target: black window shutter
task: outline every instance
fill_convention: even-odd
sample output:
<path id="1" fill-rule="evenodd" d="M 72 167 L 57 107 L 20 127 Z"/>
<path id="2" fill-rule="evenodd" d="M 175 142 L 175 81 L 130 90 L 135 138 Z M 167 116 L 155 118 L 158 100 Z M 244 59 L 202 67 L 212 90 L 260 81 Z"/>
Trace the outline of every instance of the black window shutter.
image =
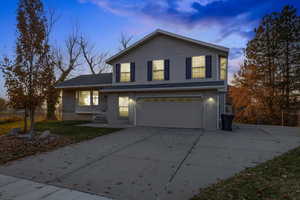
<path id="1" fill-rule="evenodd" d="M 152 81 L 152 61 L 148 61 L 147 64 L 147 77 L 148 81 Z"/>
<path id="2" fill-rule="evenodd" d="M 170 72 L 170 62 L 167 58 L 165 61 L 164 59 L 164 80 L 169 80 Z"/>
<path id="3" fill-rule="evenodd" d="M 191 79 L 192 67 L 192 58 L 191 57 L 187 57 L 186 60 L 186 79 Z"/>
<path id="4" fill-rule="evenodd" d="M 116 82 L 120 82 L 120 64 L 116 64 L 116 72 L 115 70 L 116 76 Z"/>
<path id="5" fill-rule="evenodd" d="M 135 80 L 135 64 L 133 61 L 130 65 L 130 76 L 131 82 L 134 82 Z"/>
<path id="6" fill-rule="evenodd" d="M 206 67 L 206 71 L 205 69 L 206 74 L 206 78 L 211 78 L 212 76 L 212 57 L 211 55 L 207 55 L 205 59 Z"/>

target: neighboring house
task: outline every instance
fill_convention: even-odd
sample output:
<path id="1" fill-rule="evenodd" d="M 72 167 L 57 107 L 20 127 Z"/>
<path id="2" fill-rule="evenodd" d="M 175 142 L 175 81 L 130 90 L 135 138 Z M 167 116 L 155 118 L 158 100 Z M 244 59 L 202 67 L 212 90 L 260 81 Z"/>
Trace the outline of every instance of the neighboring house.
<path id="1" fill-rule="evenodd" d="M 227 85 L 227 61 L 229 49 L 224 47 L 196 40 L 161 30 L 157 30 L 105 61 L 113 67 L 113 72 L 96 75 L 83 75 L 60 83 L 57 87 L 63 89 L 63 119 L 67 120 L 76 119 L 94 119 L 111 124 L 129 124 L 139 126 L 171 127 L 217 129 L 220 123 L 220 115 L 225 112 Z"/>

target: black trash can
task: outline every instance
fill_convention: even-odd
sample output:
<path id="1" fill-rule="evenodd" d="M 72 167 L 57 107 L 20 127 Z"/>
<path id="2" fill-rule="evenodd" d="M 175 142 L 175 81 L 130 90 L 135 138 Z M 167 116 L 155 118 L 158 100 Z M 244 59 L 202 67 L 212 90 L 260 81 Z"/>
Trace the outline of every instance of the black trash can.
<path id="1" fill-rule="evenodd" d="M 232 131 L 232 123 L 234 116 L 235 115 L 229 114 L 221 114 L 222 126 L 222 130 L 231 131 Z"/>

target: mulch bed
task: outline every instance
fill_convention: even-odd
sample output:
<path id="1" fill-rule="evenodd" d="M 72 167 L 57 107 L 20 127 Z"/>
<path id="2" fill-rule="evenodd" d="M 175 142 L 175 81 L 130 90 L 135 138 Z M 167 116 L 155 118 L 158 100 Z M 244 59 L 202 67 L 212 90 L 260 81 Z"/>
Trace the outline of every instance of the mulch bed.
<path id="1" fill-rule="evenodd" d="M 17 136 L 1 136 L 0 139 L 0 165 L 8 162 L 14 160 L 25 157 L 26 156 L 33 155 L 42 152 L 50 151 L 57 148 L 70 144 L 75 142 L 69 138 L 64 136 L 60 136 L 50 137 L 42 140 L 37 138 L 33 138 L 32 140 L 25 139 L 16 137 Z"/>

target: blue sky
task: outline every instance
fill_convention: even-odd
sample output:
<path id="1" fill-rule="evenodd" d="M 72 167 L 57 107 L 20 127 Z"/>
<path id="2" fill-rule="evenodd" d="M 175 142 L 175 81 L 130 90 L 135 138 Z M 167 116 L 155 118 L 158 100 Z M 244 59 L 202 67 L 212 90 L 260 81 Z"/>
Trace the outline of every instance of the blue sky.
<path id="1" fill-rule="evenodd" d="M 143 36 L 158 28 L 173 32 L 204 41 L 218 44 L 226 46 L 231 49 L 229 64 L 229 79 L 237 71 L 242 60 L 242 49 L 253 35 L 253 30 L 262 16 L 273 11 L 279 11 L 283 6 L 288 4 L 294 6 L 300 10 L 300 0 L 142 0 L 42 0 L 46 9 L 55 9 L 59 19 L 53 30 L 51 43 L 57 47 L 63 47 L 64 40 L 72 30 L 76 23 L 80 28 L 80 32 L 83 34 L 94 44 L 98 51 L 113 54 L 117 52 L 119 45 L 119 38 L 121 32 L 132 35 L 136 41 Z M 0 0 L 0 56 L 5 55 L 12 56 L 14 51 L 16 17 L 16 11 L 18 0 Z M 5 89 L 3 85 L 4 81 L 0 72 L 0 96 L 5 96 Z M 82 69 L 75 73 L 89 73 L 88 68 L 82 65 Z"/>

